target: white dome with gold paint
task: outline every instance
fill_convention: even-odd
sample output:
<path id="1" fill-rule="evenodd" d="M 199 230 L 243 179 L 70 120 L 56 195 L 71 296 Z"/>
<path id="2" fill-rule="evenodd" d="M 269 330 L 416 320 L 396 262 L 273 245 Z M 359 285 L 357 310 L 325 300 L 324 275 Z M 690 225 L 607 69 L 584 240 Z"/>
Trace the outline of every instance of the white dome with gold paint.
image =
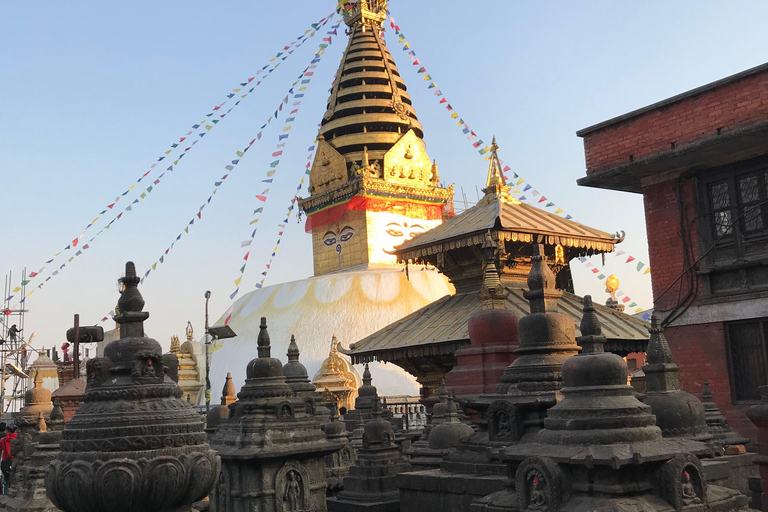
<path id="1" fill-rule="evenodd" d="M 346 347 L 430 303 L 454 291 L 446 277 L 433 269 L 411 267 L 408 278 L 402 267 L 389 266 L 385 268 L 367 268 L 326 274 L 297 281 L 274 285 L 253 291 L 236 302 L 229 325 L 238 337 L 219 341 L 211 350 L 211 389 L 220 389 L 224 384 L 227 372 L 231 372 L 237 389 L 244 383 L 246 363 L 257 357 L 257 339 L 261 317 L 266 317 L 271 340 L 272 356 L 285 361 L 291 334 L 295 336 L 301 355 L 301 360 L 310 375 L 315 375 L 328 355 L 328 341 L 335 335 L 340 345 Z M 395 365 L 376 364 L 371 366 L 374 382 L 382 394 L 418 395 L 418 386 L 414 378 Z M 222 316 L 214 325 L 221 325 L 225 322 Z"/>

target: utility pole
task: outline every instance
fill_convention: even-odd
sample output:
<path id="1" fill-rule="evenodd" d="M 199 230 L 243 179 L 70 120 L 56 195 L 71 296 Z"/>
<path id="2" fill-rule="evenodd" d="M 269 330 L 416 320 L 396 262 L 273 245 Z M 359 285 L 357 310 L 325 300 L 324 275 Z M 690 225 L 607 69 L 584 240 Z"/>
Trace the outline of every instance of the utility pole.
<path id="1" fill-rule="evenodd" d="M 206 418 L 209 412 L 211 396 L 211 386 L 209 372 L 210 374 L 210 343 L 209 326 L 208 305 L 211 294 L 211 291 L 205 291 L 205 298 L 206 299 L 205 306 L 205 338 L 206 378 L 205 376 L 206 382 L 205 398 L 206 404 Z"/>

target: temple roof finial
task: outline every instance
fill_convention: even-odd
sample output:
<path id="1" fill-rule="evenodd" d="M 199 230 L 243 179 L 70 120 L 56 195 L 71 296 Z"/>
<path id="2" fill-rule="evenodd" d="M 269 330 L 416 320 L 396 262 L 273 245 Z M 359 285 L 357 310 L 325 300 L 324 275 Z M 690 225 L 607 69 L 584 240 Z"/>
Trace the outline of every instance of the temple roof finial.
<path id="1" fill-rule="evenodd" d="M 382 23 L 386 20 L 387 4 L 387 0 L 360 0 L 356 1 L 344 0 L 339 0 L 337 7 L 337 11 L 342 15 L 346 24 L 351 27 L 357 24 L 381 28 Z"/>
<path id="2" fill-rule="evenodd" d="M 663 329 L 659 323 L 658 317 L 655 313 L 651 318 L 651 328 L 649 329 L 650 337 L 647 352 L 647 364 L 666 363 L 673 363 L 672 353 L 668 343 L 663 334 Z"/>
<path id="3" fill-rule="evenodd" d="M 298 362 L 300 353 L 293 333 L 291 336 L 289 345 L 287 353 L 288 361 L 291 362 Z"/>
<path id="4" fill-rule="evenodd" d="M 113 318 L 120 326 L 120 338 L 143 337 L 144 330 L 142 322 L 148 318 L 149 313 L 142 311 L 145 303 L 143 298 L 138 289 L 140 278 L 137 276 L 134 262 L 128 261 L 125 266 L 125 276 L 119 279 L 121 286 L 120 297 L 117 304 L 120 313 Z"/>
<path id="5" fill-rule="evenodd" d="M 267 329 L 266 317 L 261 317 L 260 325 L 259 329 L 260 329 L 257 339 L 258 358 L 269 358 L 271 354 L 270 339 Z"/>
<path id="6" fill-rule="evenodd" d="M 507 184 L 504 176 L 502 166 L 498 156 L 498 145 L 494 136 L 493 142 L 490 147 L 490 159 L 485 188 L 482 189 L 486 196 L 500 197 L 508 202 L 515 203 L 519 203 L 518 200 L 509 195 L 510 188 Z"/>

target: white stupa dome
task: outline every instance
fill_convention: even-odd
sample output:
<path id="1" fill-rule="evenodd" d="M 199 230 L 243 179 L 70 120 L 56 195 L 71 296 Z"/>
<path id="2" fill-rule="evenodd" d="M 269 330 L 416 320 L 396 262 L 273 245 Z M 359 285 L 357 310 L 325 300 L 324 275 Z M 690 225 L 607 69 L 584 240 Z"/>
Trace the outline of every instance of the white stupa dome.
<path id="1" fill-rule="evenodd" d="M 223 387 L 227 372 L 231 372 L 237 390 L 244 384 L 246 364 L 257 356 L 257 339 L 261 317 L 266 317 L 272 348 L 271 355 L 285 361 L 291 334 L 295 335 L 300 352 L 300 361 L 307 369 L 309 375 L 314 375 L 327 355 L 330 341 L 335 334 L 342 347 L 346 347 L 430 303 L 455 291 L 447 278 L 434 269 L 411 266 L 408 278 L 402 267 L 387 266 L 383 268 L 352 269 L 266 287 L 249 293 L 236 302 L 229 325 L 237 333 L 237 337 L 219 341 L 211 350 L 211 368 L 212 402 L 216 391 Z M 382 395 L 418 395 L 419 386 L 413 377 L 394 364 L 371 364 L 374 384 Z M 225 322 L 222 316 L 214 325 L 221 325 Z"/>

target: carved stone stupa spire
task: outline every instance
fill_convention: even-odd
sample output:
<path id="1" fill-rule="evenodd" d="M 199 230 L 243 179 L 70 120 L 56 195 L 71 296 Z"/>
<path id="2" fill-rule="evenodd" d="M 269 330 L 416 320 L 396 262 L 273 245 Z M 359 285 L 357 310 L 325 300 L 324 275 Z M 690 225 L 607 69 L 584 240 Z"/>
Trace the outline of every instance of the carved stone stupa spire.
<path id="1" fill-rule="evenodd" d="M 339 440 L 329 440 L 322 431 L 320 419 L 309 410 L 305 399 L 295 396 L 285 379 L 281 362 L 275 358 L 271 358 L 266 319 L 262 317 L 258 342 L 259 357 L 249 362 L 246 368 L 246 380 L 238 395 L 238 401 L 231 405 L 231 416 L 220 424 L 210 443 L 222 458 L 222 474 L 210 497 L 210 511 L 217 512 L 264 510 L 303 511 L 308 510 L 324 512 L 326 489 L 324 456 L 342 448 L 345 444 Z"/>
<path id="2" fill-rule="evenodd" d="M 703 404 L 694 396 L 680 389 L 678 373 L 679 367 L 673 361 L 673 354 L 655 314 L 651 320 L 650 337 L 647 352 L 647 363 L 643 368 L 646 378 L 647 392 L 643 401 L 650 406 L 663 435 L 667 437 L 684 437 L 700 441 L 712 440 L 712 435 L 708 432 Z"/>
<path id="3" fill-rule="evenodd" d="M 84 511 L 101 512 L 177 511 L 206 496 L 215 482 L 219 469 L 220 459 L 208 446 L 201 419 L 182 397 L 183 393 L 170 376 L 178 370 L 168 366 L 157 341 L 143 336 L 143 321 L 150 315 L 142 310 L 144 301 L 137 287 L 139 280 L 133 262 L 128 262 L 121 282 L 123 286 L 119 301 L 120 313 L 114 318 L 120 325 L 121 338 L 108 344 L 104 356 L 89 360 L 87 364 L 87 384 L 82 404 L 64 429 L 60 456 L 49 466 L 45 479 L 48 496 L 64 512 Z"/>

